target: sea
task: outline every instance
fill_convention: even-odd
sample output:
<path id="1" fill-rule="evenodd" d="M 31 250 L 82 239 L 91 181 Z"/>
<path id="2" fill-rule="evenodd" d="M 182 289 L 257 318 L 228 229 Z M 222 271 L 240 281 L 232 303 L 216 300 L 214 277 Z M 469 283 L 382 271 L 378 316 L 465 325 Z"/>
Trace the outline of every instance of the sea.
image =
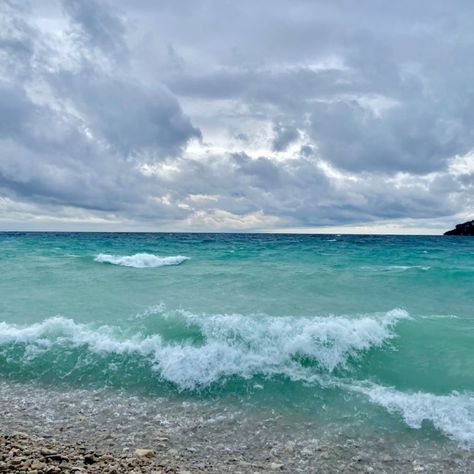
<path id="1" fill-rule="evenodd" d="M 250 439 L 257 431 L 261 442 L 281 434 L 280 442 L 336 442 L 405 446 L 473 452 L 474 437 L 474 239 L 468 237 L 424 236 L 160 233 L 42 233 L 0 232 L 0 402 L 6 411 L 18 411 L 17 418 L 3 419 L 12 428 L 29 423 L 42 434 L 53 436 L 69 410 L 78 406 L 85 417 L 94 415 L 97 429 L 106 425 L 109 433 L 118 425 L 125 433 L 145 413 L 149 425 L 159 425 L 189 438 L 197 425 L 215 445 L 232 431 L 235 443 Z M 29 414 L 18 420 L 21 410 Z"/>

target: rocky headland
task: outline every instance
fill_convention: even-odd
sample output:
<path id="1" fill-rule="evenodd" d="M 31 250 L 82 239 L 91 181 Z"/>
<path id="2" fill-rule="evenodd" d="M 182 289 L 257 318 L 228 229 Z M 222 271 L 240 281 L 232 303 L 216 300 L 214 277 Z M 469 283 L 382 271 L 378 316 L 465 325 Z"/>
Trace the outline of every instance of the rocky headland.
<path id="1" fill-rule="evenodd" d="M 455 227 L 456 228 L 451 230 L 444 233 L 444 235 L 455 235 L 470 236 L 474 236 L 474 220 L 473 220 L 460 224 L 456 225 Z"/>

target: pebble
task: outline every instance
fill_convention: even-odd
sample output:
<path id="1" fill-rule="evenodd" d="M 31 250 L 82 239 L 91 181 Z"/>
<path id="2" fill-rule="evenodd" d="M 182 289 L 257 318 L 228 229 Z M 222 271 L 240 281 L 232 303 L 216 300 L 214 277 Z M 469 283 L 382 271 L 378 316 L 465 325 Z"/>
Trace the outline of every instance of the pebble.
<path id="1" fill-rule="evenodd" d="M 285 464 L 275 463 L 274 462 L 270 464 L 270 469 L 273 470 L 278 470 L 283 469 L 284 465 Z"/>
<path id="2" fill-rule="evenodd" d="M 124 473 L 147 474 L 216 474 L 325 473 L 410 474 L 470 474 L 474 473 L 474 451 L 439 443 L 441 450 L 435 449 L 437 444 L 414 441 L 400 442 L 389 437 L 367 439 L 363 437 L 331 436 L 310 423 L 306 431 L 292 431 L 274 416 L 265 420 L 246 418 L 241 414 L 230 417 L 215 407 L 203 408 L 195 404 L 169 405 L 159 401 L 123 398 L 113 394 L 114 403 L 110 403 L 110 393 L 96 401 L 88 392 L 55 394 L 56 403 L 51 403 L 50 391 L 40 391 L 33 397 L 30 388 L 16 388 L 11 394 L 7 385 L 0 385 L 0 473 L 46 474 L 51 473 L 87 474 L 99 473 L 120 474 Z M 136 448 L 154 450 L 153 457 L 136 456 Z M 203 416 L 202 410 L 212 410 L 212 416 Z M 29 416 L 25 417 L 21 407 L 26 407 Z M 219 424 L 207 419 L 219 417 Z"/>
<path id="3" fill-rule="evenodd" d="M 36 474 L 47 473 L 52 474 L 66 472 L 75 474 L 88 473 L 107 473 L 111 474 L 132 473 L 139 474 L 143 473 L 166 474 L 177 473 L 176 469 L 162 465 L 155 457 L 154 449 L 136 449 L 133 457 L 129 455 L 120 456 L 109 453 L 103 453 L 87 450 L 81 447 L 62 444 L 43 438 L 29 438 L 23 433 L 16 433 L 12 435 L 0 436 L 0 473 L 23 472 L 29 474 Z M 190 471 L 179 471 L 184 473 Z"/>
<path id="4" fill-rule="evenodd" d="M 140 457 L 151 458 L 155 456 L 155 454 L 154 450 L 150 449 L 136 449 L 134 454 L 138 457 Z"/>

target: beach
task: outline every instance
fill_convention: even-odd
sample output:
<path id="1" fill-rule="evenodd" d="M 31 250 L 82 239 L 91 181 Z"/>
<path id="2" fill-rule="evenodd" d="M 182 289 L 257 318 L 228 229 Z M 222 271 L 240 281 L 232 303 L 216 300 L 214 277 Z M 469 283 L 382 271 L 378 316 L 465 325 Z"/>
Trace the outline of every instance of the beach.
<path id="1" fill-rule="evenodd" d="M 20 464 L 36 459 L 45 464 L 38 472 L 137 472 L 192 473 L 320 472 L 327 473 L 350 472 L 405 473 L 409 472 L 444 473 L 471 473 L 474 467 L 474 453 L 453 443 L 401 439 L 387 434 L 383 437 L 370 439 L 362 437 L 350 438 L 341 434 L 328 437 L 319 427 L 309 423 L 291 426 L 275 412 L 249 417 L 241 410 L 223 412 L 219 407 L 186 402 L 175 404 L 165 400 L 151 400 L 106 392 L 74 391 L 63 392 L 37 387 L 2 383 L 0 387 L 2 435 L 0 441 L 2 460 L 0 472 L 20 472 Z"/>

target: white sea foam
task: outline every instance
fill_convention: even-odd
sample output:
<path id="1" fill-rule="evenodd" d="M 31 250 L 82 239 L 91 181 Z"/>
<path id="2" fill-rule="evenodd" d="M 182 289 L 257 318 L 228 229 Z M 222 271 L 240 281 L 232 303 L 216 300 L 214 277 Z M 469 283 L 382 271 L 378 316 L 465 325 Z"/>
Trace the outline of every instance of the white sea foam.
<path id="1" fill-rule="evenodd" d="M 166 309 L 165 305 L 162 303 L 160 303 L 156 305 L 153 305 L 149 307 L 143 311 L 136 314 L 128 318 L 130 320 L 146 319 L 150 316 L 158 314 L 159 315 L 161 315 Z"/>
<path id="2" fill-rule="evenodd" d="M 437 395 L 423 392 L 407 393 L 379 385 L 366 383 L 367 384 L 353 384 L 349 389 L 366 395 L 370 401 L 383 407 L 390 412 L 400 414 L 408 426 L 417 429 L 421 428 L 424 420 L 432 423 L 434 427 L 453 439 L 474 447 L 474 393 L 460 393 L 454 392 L 448 395 Z"/>
<path id="3" fill-rule="evenodd" d="M 189 260 L 189 257 L 179 255 L 175 256 L 161 256 L 145 253 L 139 253 L 128 256 L 122 256 L 100 253 L 94 259 L 96 262 L 113 264 L 118 265 L 137 268 L 144 268 L 159 267 L 171 265 L 178 265 L 187 260 Z"/>
<path id="4" fill-rule="evenodd" d="M 204 339 L 200 346 L 188 341 L 171 343 L 163 341 L 160 335 L 145 336 L 140 334 L 127 335 L 118 329 L 105 326 L 96 328 L 61 317 L 54 317 L 24 328 L 0 322 L 0 344 L 22 343 L 28 347 L 28 357 L 32 357 L 46 350 L 63 347 L 82 346 L 95 353 L 135 354 L 144 357 L 162 379 L 172 382 L 182 389 L 190 389 L 211 384 L 224 377 L 237 376 L 248 378 L 257 374 L 271 375 L 280 374 L 291 378 L 312 380 L 315 370 L 302 366 L 301 359 L 310 360 L 324 372 L 328 373 L 346 365 L 349 359 L 371 348 L 380 346 L 393 337 L 392 328 L 398 320 L 409 316 L 402 310 L 394 310 L 385 314 L 365 316 L 354 318 L 340 316 L 305 318 L 232 315 L 197 315 L 183 311 L 167 317 L 179 317 L 184 324 L 198 327 Z"/>
<path id="5" fill-rule="evenodd" d="M 108 326 L 102 326 L 94 329 L 90 325 L 75 323 L 72 319 L 56 316 L 39 323 L 35 323 L 29 326 L 21 327 L 4 322 L 0 322 L 0 345 L 13 344 L 25 344 L 34 355 L 36 348 L 38 353 L 59 346 L 72 347 L 87 346 L 90 351 L 97 353 L 135 353 L 146 354 L 161 342 L 161 338 L 157 335 L 145 337 L 138 334 L 128 338 L 120 338 L 120 331 L 116 328 L 112 328 Z"/>

